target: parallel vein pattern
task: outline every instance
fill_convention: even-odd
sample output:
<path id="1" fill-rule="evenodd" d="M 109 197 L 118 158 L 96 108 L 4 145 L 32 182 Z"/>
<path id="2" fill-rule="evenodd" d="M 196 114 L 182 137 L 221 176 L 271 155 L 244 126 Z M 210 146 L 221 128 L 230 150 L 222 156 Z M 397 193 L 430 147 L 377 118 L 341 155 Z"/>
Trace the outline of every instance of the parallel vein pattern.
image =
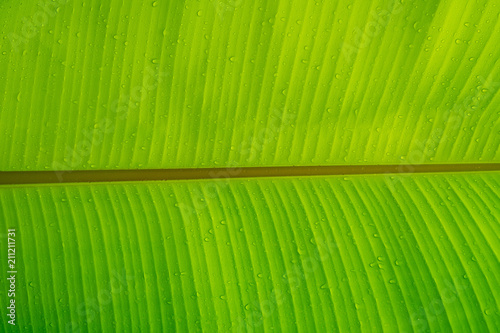
<path id="1" fill-rule="evenodd" d="M 273 1 L 213 0 L 139 1 L 28 0 L 21 2 L 6 0 L 0 6 L 0 170 L 121 169 L 245 166 L 368 164 L 472 163 L 500 161 L 500 73 L 499 22 L 500 6 L 497 0 L 405 0 L 361 0 Z"/>
<path id="2" fill-rule="evenodd" d="M 163 331 L 303 331 L 396 331 L 400 332 L 495 331 L 500 325 L 500 262 L 500 172 L 462 175 L 308 177 L 293 179 L 161 182 L 74 186 L 4 187 L 0 189 L 0 228 L 14 227 L 18 229 L 19 273 L 18 317 L 23 331 L 88 331 L 92 332 Z M 0 294 L 2 305 L 8 299 L 2 287 Z M 0 256 L 0 266 L 6 267 L 5 256 Z M 8 329 L 3 318 L 3 332 Z"/>

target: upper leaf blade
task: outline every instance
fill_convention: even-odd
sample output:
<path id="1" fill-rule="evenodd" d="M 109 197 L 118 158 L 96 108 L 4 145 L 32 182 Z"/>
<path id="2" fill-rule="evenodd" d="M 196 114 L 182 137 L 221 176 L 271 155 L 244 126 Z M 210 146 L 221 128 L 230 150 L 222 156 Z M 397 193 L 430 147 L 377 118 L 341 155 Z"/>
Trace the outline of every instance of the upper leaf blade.
<path id="1" fill-rule="evenodd" d="M 1 47 L 0 70 L 0 170 L 182 168 L 238 166 L 500 162 L 499 108 L 500 50 L 499 8 L 496 1 L 392 1 L 384 0 L 362 1 L 204 1 L 188 4 L 178 1 L 156 3 L 109 1 L 98 6 L 88 6 L 79 1 L 61 1 L 44 8 L 35 1 L 12 4 L 4 2 L 1 35 L 6 42 Z"/>

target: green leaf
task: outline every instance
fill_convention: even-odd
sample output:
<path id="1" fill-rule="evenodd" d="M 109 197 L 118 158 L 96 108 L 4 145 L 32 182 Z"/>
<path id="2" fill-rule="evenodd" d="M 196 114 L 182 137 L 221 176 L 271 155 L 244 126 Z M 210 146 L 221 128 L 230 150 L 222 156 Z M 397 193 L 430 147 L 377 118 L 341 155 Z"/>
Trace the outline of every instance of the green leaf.
<path id="1" fill-rule="evenodd" d="M 33 180 L 31 171 L 117 170 L 214 168 L 400 165 L 411 172 L 415 165 L 454 164 L 500 163 L 500 47 L 500 7 L 497 0 L 293 0 L 181 0 L 161 1 L 3 0 L 0 7 L 0 180 L 17 171 Z M 417 175 L 373 175 L 252 179 L 131 182 L 0 186 L 1 278 L 8 283 L 0 289 L 1 331 L 39 332 L 302 331 L 491 332 L 500 328 L 500 202 L 500 171 Z M 16 326 L 11 325 L 11 301 L 16 303 Z"/>
<path id="2" fill-rule="evenodd" d="M 19 325 L 27 331 L 119 331 L 270 331 L 335 331 L 386 330 L 403 332 L 418 331 L 494 331 L 500 324 L 498 306 L 499 292 L 500 173 L 454 175 L 321 177 L 290 179 L 164 182 L 1 188 L 0 227 L 17 229 L 18 272 L 17 295 Z M 0 294 L 2 304 L 8 303 L 4 288 Z M 1 267 L 6 267 L 6 256 L 0 256 Z"/>
<path id="3" fill-rule="evenodd" d="M 99 2 L 31 0 L 21 3 L 4 1 L 2 6 L 0 67 L 0 170 L 105 169 L 299 165 L 498 162 L 500 158 L 499 112 L 500 58 L 498 18 L 500 11 L 497 1 L 400 1 L 388 0 L 358 1 L 258 1 L 226 0 L 125 2 L 114 0 Z"/>

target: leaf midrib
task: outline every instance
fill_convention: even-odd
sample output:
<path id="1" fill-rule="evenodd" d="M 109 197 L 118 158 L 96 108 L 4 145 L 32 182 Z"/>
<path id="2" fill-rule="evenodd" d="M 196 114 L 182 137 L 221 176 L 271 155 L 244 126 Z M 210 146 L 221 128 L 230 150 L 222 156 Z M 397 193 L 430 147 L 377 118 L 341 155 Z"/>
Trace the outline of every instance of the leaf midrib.
<path id="1" fill-rule="evenodd" d="M 0 171 L 0 185 L 40 184 L 65 183 L 112 182 L 139 181 L 182 180 L 220 179 L 239 178 L 293 177 L 310 176 L 348 175 L 393 174 L 438 173 L 477 172 L 500 171 L 500 163 L 468 163 L 466 164 L 427 164 L 411 165 L 407 164 L 395 165 L 348 165 L 326 166 L 260 167 L 220 168 L 192 168 L 170 169 L 134 169 L 112 170 L 72 170 L 50 171 Z"/>

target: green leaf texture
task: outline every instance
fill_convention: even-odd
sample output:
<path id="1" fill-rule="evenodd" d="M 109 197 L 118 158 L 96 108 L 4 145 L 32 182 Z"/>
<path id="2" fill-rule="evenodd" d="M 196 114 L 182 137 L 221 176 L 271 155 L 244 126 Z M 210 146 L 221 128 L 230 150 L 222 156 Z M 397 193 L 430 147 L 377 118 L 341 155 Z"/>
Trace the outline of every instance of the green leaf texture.
<path id="1" fill-rule="evenodd" d="M 146 0 L 1 0 L 0 5 L 0 171 L 142 169 L 397 164 L 416 164 L 500 163 L 500 4 L 498 0 Z M 17 327 L 10 326 L 3 311 L 0 331 L 31 332 L 383 332 L 494 332 L 500 328 L 500 175 L 499 171 L 483 173 L 313 177 L 23 186 L 0 186 L 0 242 L 5 249 L 7 228 L 16 228 Z M 2 283 L 0 303 L 4 311 L 10 297 Z M 8 265 L 6 253 L 0 255 L 3 282 Z"/>
<path id="2" fill-rule="evenodd" d="M 189 167 L 361 164 L 499 162 L 500 158 L 499 89 L 500 85 L 499 0 L 361 0 L 281 0 L 124 1 L 120 0 L 31 0 L 21 1 L 3 0 L 0 4 L 0 170 L 172 168 Z"/>
<path id="3" fill-rule="evenodd" d="M 360 331 L 435 332 L 493 332 L 500 327 L 499 299 L 500 256 L 500 172 L 456 175 L 317 177 L 219 181 L 194 181 L 26 187 L 4 187 L 0 189 L 0 228 L 15 227 L 19 230 L 17 242 L 19 261 L 18 301 L 24 305 L 17 310 L 22 332 L 87 332 L 170 331 L 243 332 L 249 331 L 356 332 Z M 0 300 L 5 305 L 6 293 L 1 289 Z M 6 265 L 6 256 L 0 256 L 1 267 Z M 2 319 L 4 332 L 8 325 Z"/>

